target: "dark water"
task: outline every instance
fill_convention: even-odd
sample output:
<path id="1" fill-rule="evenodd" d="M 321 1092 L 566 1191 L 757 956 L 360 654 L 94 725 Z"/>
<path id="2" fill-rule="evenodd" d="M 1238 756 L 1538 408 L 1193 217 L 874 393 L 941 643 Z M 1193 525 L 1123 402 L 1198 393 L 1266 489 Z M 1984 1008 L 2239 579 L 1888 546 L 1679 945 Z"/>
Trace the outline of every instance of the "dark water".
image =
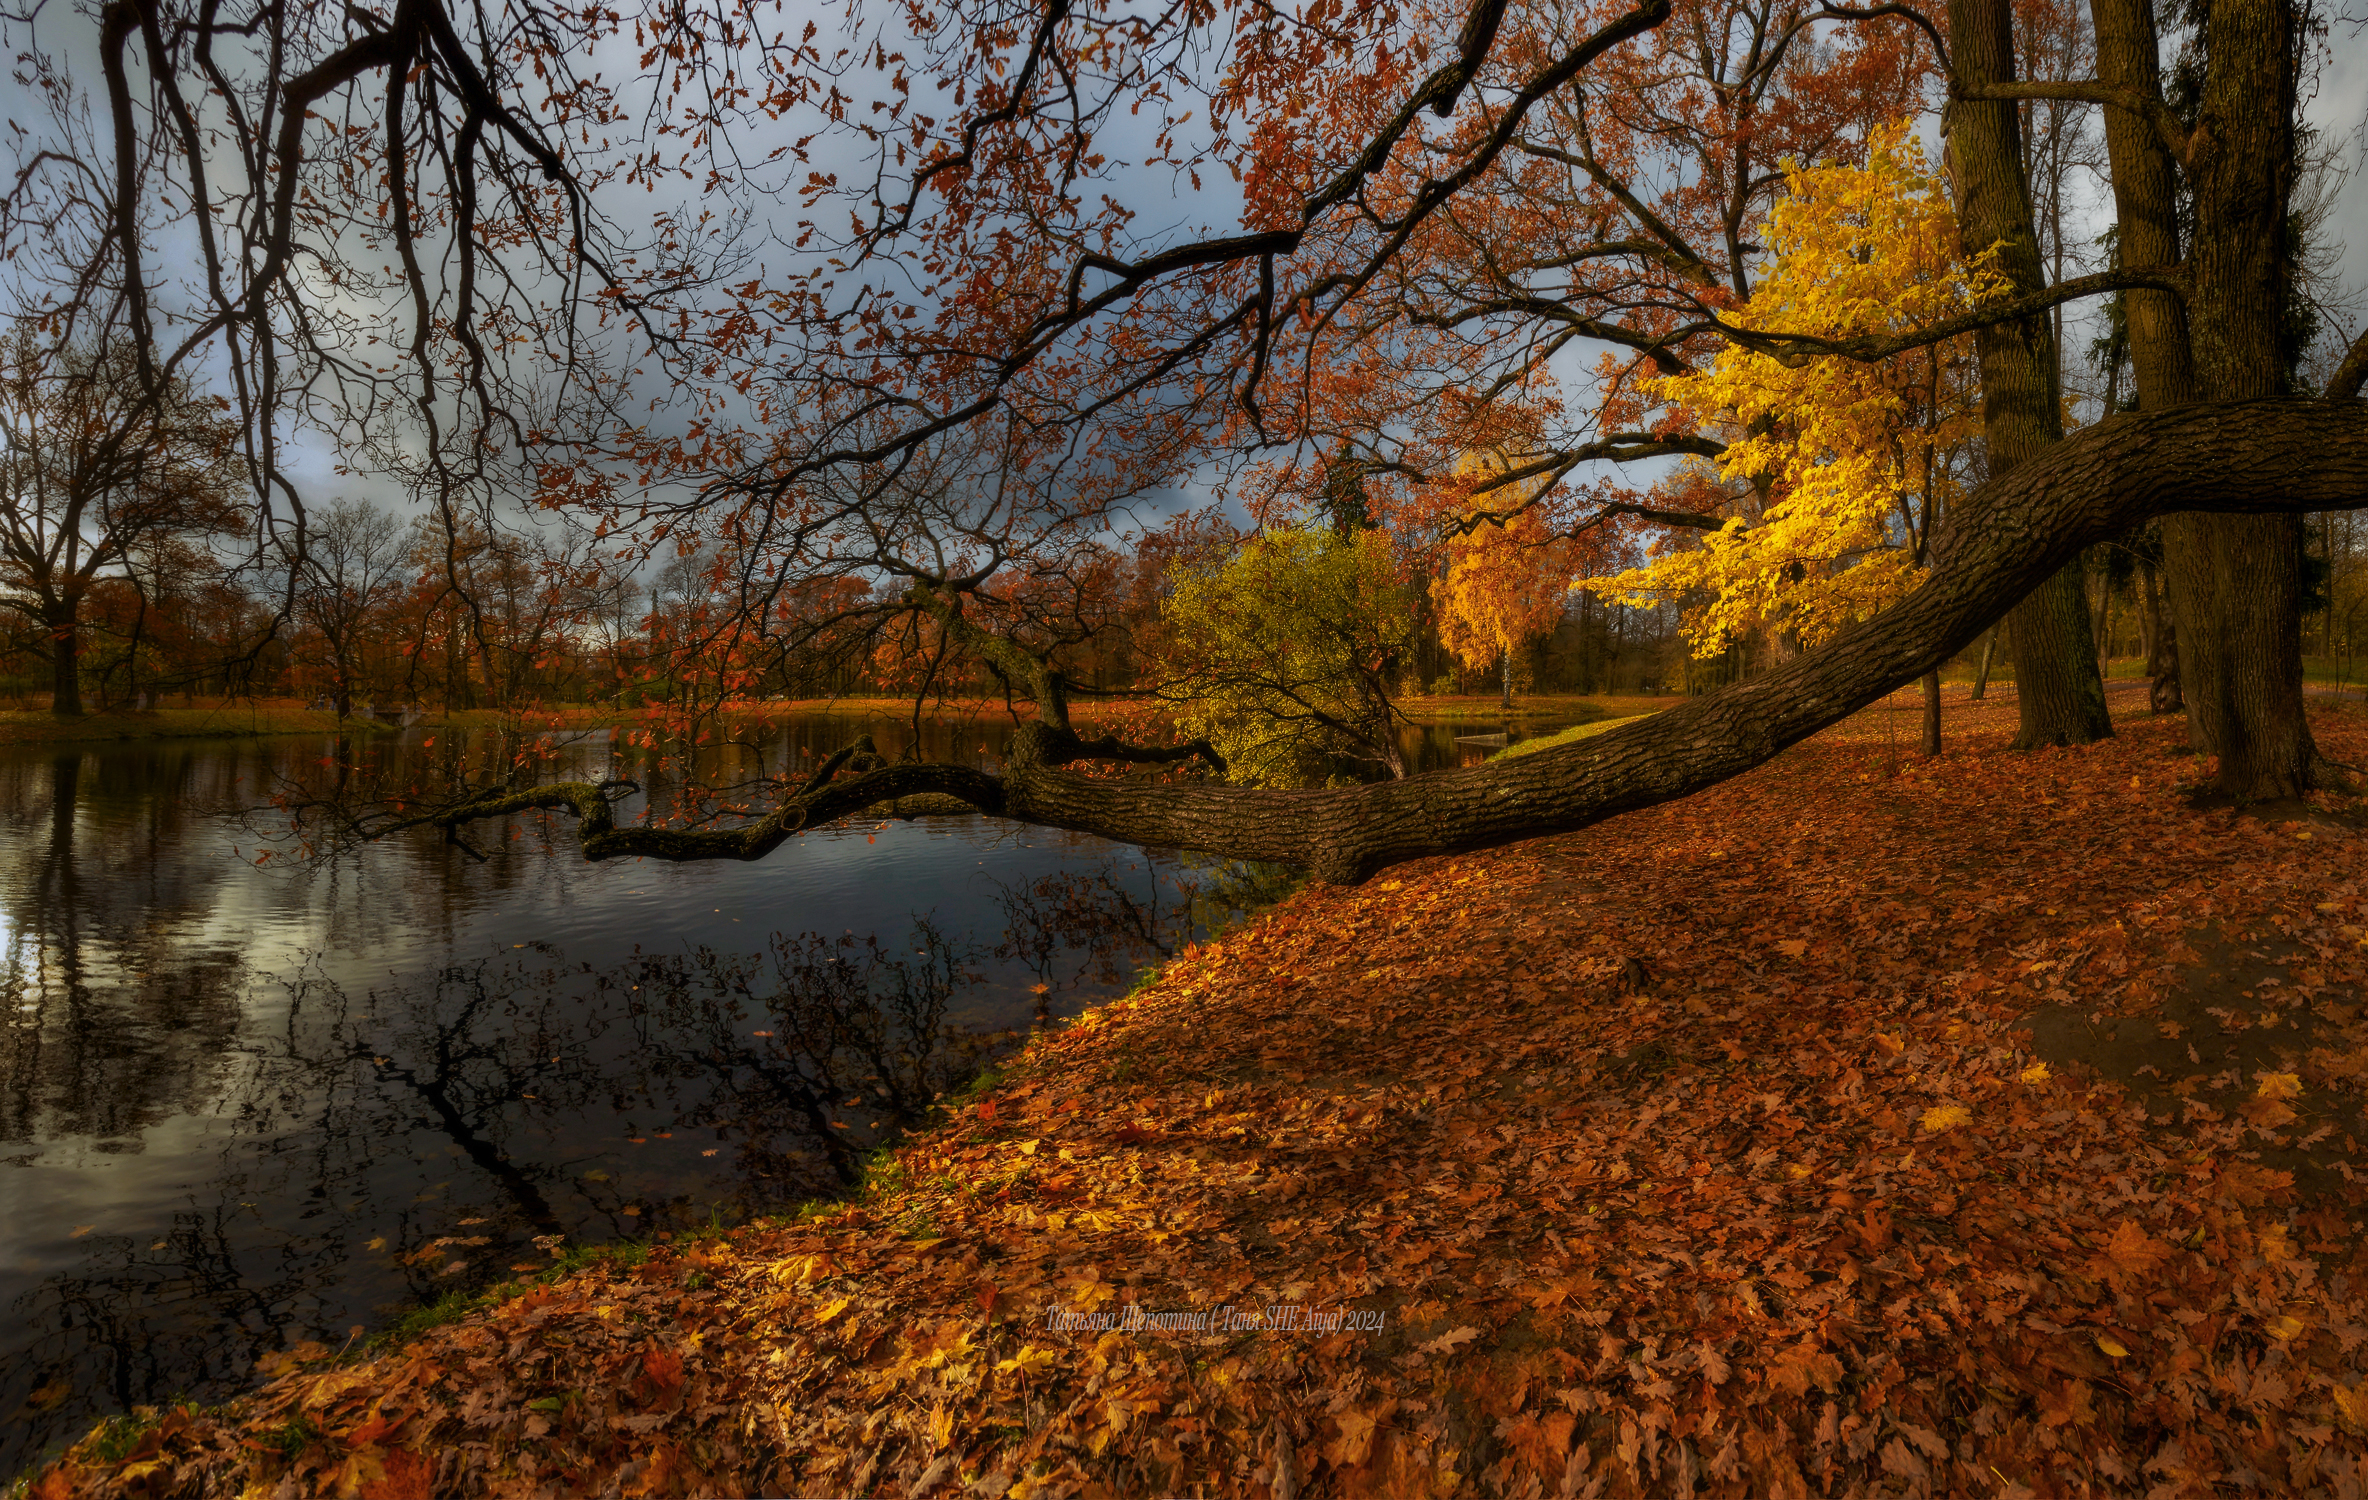
<path id="1" fill-rule="evenodd" d="M 548 1263 L 553 1249 L 741 1219 L 837 1189 L 857 1158 L 1019 1029 L 1124 989 L 1141 965 L 1282 887 L 1267 873 L 976 818 L 813 830 L 759 863 L 593 865 L 545 842 L 532 819 L 478 831 L 482 861 L 421 831 L 322 861 L 255 860 L 285 823 L 270 799 L 359 761 L 404 776 L 470 747 L 414 730 L 398 739 L 149 742 L 0 752 L 0 986 L 10 997 L 0 1062 L 0 1480 L 86 1429 L 97 1414 L 235 1388 L 264 1355 L 309 1339 L 336 1345 L 434 1297 Z M 788 771 L 868 730 L 893 757 L 910 737 L 904 724 L 809 717 L 707 761 L 710 778 Z M 635 752 L 600 736 L 543 748 L 549 773 L 645 775 Z M 992 727 L 926 723 L 923 753 L 994 765 Z M 1413 731 L 1418 764 L 1469 764 L 1488 750 L 1454 741 L 1497 724 Z"/>

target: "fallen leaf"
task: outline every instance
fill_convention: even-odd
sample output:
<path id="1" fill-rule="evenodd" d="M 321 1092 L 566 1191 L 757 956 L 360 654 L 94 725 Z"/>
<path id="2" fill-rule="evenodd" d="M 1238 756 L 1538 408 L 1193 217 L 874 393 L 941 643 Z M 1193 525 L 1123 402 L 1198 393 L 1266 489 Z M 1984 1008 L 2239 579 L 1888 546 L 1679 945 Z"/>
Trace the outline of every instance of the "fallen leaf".
<path id="1" fill-rule="evenodd" d="M 1428 1355 L 1444 1353 L 1481 1338 L 1482 1331 L 1476 1327 L 1464 1326 L 1453 1329 L 1417 1346 L 1418 1352 Z"/>

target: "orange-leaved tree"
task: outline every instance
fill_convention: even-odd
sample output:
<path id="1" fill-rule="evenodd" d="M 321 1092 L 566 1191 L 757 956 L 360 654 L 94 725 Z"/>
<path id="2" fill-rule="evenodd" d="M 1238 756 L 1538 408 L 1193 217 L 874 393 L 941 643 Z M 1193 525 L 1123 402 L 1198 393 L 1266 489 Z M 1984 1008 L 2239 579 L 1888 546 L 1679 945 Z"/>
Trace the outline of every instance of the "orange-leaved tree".
<path id="1" fill-rule="evenodd" d="M 1523 486 L 1514 485 L 1491 491 L 1492 506 L 1464 519 L 1448 543 L 1446 570 L 1432 584 L 1442 642 L 1462 663 L 1475 669 L 1498 666 L 1502 706 L 1511 709 L 1514 655 L 1537 636 L 1551 630 L 1561 615 L 1571 579 L 1569 544 L 1549 530 L 1540 512 L 1527 504 Z M 1467 477 L 1496 478 L 1511 466 L 1501 454 L 1471 455 L 1461 467 Z"/>

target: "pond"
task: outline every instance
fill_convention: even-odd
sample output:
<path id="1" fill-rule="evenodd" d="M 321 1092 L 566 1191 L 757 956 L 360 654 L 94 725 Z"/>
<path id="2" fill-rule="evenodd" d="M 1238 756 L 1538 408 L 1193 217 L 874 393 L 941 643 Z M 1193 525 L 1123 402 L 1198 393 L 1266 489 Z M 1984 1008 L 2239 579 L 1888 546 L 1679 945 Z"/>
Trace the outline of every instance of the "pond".
<path id="1" fill-rule="evenodd" d="M 359 744 L 316 738 L 136 742 L 0 750 L 0 985 L 11 998 L 0 1042 L 0 1307 L 0 1483 L 112 1411 L 235 1390 L 265 1355 L 311 1339 L 336 1347 L 438 1297 L 548 1265 L 571 1247 L 741 1220 L 842 1189 L 861 1156 L 1027 1026 L 1125 990 L 1141 966 L 1287 888 L 1280 874 L 986 819 L 937 819 L 812 830 L 758 863 L 588 863 L 525 826 L 480 830 L 481 859 L 421 831 L 317 862 L 258 860 L 275 792 L 361 757 L 399 776 L 455 748 L 416 730 Z M 869 731 L 892 757 L 910 740 L 909 724 L 811 715 L 734 752 L 743 770 L 783 771 Z M 549 746 L 553 772 L 637 774 L 635 752 L 599 733 Z M 1415 764 L 1476 762 L 1490 748 L 1456 742 L 1503 726 L 1466 723 L 1409 730 Z M 994 766 L 992 728 L 924 721 L 923 753 Z"/>

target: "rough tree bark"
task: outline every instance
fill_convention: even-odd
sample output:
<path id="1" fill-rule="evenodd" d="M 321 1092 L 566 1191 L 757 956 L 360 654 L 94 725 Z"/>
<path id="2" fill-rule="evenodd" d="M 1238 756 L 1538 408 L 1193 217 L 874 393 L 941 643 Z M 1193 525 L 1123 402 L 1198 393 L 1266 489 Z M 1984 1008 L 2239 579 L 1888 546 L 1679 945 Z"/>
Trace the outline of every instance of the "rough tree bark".
<path id="1" fill-rule="evenodd" d="M 2075 564 L 2030 592 L 2006 617 L 2015 661 L 2019 723 L 2016 748 L 2087 743 L 2112 733 L 2095 657 L 2080 569 Z M 1997 247 L 1996 267 L 2016 296 L 2045 288 L 2021 146 L 2017 103 L 2009 101 L 1959 98 L 1948 107 L 1948 153 L 1964 251 L 1969 259 Z M 2059 362 L 2052 318 L 2043 313 L 1982 328 L 1976 335 L 1989 475 L 2001 479 L 2063 439 Z M 2014 81 L 2012 18 L 2008 0 L 1949 0 L 1949 32 L 1956 82 L 1969 89 Z"/>
<path id="2" fill-rule="evenodd" d="M 2285 0 L 2218 0 L 2207 16 L 2210 56 L 2201 115 L 2185 145 L 2198 229 L 2191 255 L 2194 314 L 2174 294 L 2136 288 L 2123 293 L 2141 411 L 2161 411 L 2204 399 L 2241 399 L 2281 394 L 2286 386 L 2279 337 L 2290 260 L 2285 217 L 2293 163 L 2292 16 Z M 2311 784 L 2316 757 L 2304 714 L 2300 649 L 2301 517 L 2180 515 L 2163 519 L 2164 582 L 2175 628 L 2165 629 L 2151 670 L 2156 711 L 2186 706 L 2192 745 L 2219 756 L 2218 789 L 2242 801 L 2295 796 Z M 2173 146 L 2156 120 L 2124 109 L 2103 112 L 2124 264 L 2172 264 L 2180 251 Z M 2160 99 L 2157 28 L 2148 0 L 2095 0 L 2099 81 L 2150 99 Z"/>
<path id="3" fill-rule="evenodd" d="M 1404 859 L 1472 850 L 1585 826 L 1618 813 L 1673 800 L 1743 772 L 1939 666 L 2088 547 L 2164 513 L 2200 509 L 2249 514 L 2368 508 L 2368 403 L 2278 400 L 2196 406 L 2106 419 L 1992 481 L 1963 505 L 1926 581 L 1901 603 L 1779 668 L 1586 741 L 1478 768 L 1338 790 L 1266 791 L 1078 774 L 1065 767 L 1095 758 L 1168 763 L 1200 753 L 1194 746 L 1139 750 L 1107 739 L 1089 744 L 1047 714 L 1015 731 L 1002 777 L 955 764 L 879 764 L 840 781 L 848 750 L 762 820 L 734 830 L 616 827 L 609 805 L 616 784 L 565 783 L 487 794 L 442 809 L 354 825 L 359 838 L 427 824 L 455 831 L 475 821 L 538 809 L 574 812 L 582 851 L 591 860 L 627 856 L 679 861 L 762 857 L 800 830 L 901 797 L 932 794 L 984 812 L 1155 847 L 1181 847 L 1305 868 L 1321 880 L 1351 883 Z"/>
<path id="4" fill-rule="evenodd" d="M 2207 19 L 2210 55 L 2201 109 L 2187 159 L 2198 224 L 2192 252 L 2196 293 L 2188 325 L 2196 376 L 2202 392 L 2219 401 L 2283 395 L 2287 386 L 2281 335 L 2291 266 L 2287 210 L 2294 168 L 2294 18 L 2288 0 L 2214 0 Z M 2181 518 L 2172 525 L 2179 545 L 2169 554 L 2173 604 L 2181 619 L 2182 677 L 2193 743 L 2219 757 L 2219 790 L 2244 801 L 2298 796 L 2312 785 L 2318 759 L 2304 712 L 2301 628 L 2303 521 L 2299 515 Z"/>

